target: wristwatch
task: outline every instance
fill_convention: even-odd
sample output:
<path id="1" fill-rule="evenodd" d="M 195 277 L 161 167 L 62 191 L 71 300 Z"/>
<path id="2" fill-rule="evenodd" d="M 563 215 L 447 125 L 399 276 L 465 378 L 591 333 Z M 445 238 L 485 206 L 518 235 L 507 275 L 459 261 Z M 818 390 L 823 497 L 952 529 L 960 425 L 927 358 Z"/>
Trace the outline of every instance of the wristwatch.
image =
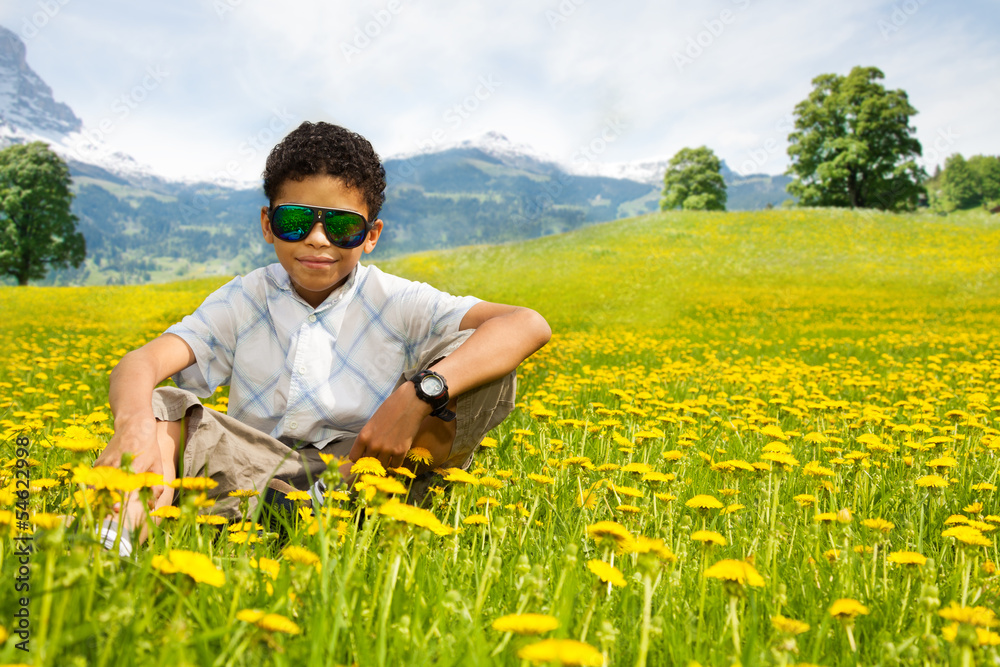
<path id="1" fill-rule="evenodd" d="M 456 418 L 456 414 L 447 408 L 450 399 L 446 382 L 443 376 L 431 370 L 422 370 L 414 375 L 411 379 L 415 387 L 417 397 L 432 406 L 431 415 L 450 422 Z"/>

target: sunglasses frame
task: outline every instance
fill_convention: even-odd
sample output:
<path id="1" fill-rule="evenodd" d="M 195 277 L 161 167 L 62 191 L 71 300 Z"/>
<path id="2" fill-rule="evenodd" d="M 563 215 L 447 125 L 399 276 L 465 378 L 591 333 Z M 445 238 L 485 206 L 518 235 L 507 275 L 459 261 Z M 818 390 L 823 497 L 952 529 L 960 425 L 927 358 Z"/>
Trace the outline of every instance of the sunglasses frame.
<path id="1" fill-rule="evenodd" d="M 349 209 L 329 208 L 291 202 L 287 202 L 268 209 L 268 223 L 273 234 L 282 241 L 295 243 L 301 241 L 309 235 L 317 222 L 321 223 L 324 233 L 331 244 L 342 249 L 351 249 L 361 246 L 367 238 L 372 228 L 372 222 L 359 212 Z M 285 206 L 309 209 L 313 215 L 313 220 L 308 233 L 301 239 L 294 241 L 285 239 L 275 230 L 274 219 L 274 212 Z M 343 245 L 334 240 L 326 224 L 326 213 L 335 213 L 340 214 L 347 213 L 359 216 L 364 223 L 365 232 L 358 243 L 350 246 Z"/>

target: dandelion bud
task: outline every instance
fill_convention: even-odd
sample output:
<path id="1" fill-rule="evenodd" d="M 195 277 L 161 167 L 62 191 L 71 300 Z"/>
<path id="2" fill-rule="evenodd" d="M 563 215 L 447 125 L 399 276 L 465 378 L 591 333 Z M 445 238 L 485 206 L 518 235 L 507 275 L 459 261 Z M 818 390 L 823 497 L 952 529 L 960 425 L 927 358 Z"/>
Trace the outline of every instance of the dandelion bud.
<path id="1" fill-rule="evenodd" d="M 931 611 L 940 607 L 939 588 L 932 584 L 924 584 L 921 588 L 920 595 L 917 602 L 928 611 Z"/>
<path id="2" fill-rule="evenodd" d="M 521 554 L 518 559 L 515 569 L 519 576 L 524 576 L 531 571 L 531 565 L 527 555 Z"/>
<path id="3" fill-rule="evenodd" d="M 837 521 L 843 524 L 847 524 L 851 523 L 852 519 L 852 514 L 848 508 L 842 508 L 837 514 Z"/>

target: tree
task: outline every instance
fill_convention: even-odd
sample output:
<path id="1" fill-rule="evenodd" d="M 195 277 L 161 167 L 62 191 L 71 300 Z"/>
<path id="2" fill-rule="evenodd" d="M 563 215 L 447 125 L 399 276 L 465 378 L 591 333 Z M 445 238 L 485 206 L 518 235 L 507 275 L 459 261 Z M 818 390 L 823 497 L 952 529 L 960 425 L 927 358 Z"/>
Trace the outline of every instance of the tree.
<path id="1" fill-rule="evenodd" d="M 661 201 L 661 211 L 680 207 L 686 210 L 725 210 L 727 199 L 726 186 L 721 173 L 721 162 L 711 149 L 704 146 L 695 149 L 684 148 L 671 158 L 664 179 L 663 199 Z"/>
<path id="2" fill-rule="evenodd" d="M 1000 156 L 974 155 L 967 160 L 968 167 L 978 176 L 980 202 L 987 204 L 1000 202 Z"/>
<path id="3" fill-rule="evenodd" d="M 77 218 L 69 211 L 73 196 L 70 190 L 71 181 L 68 166 L 41 141 L 27 144 L 15 145 L 0 151 L 0 275 L 14 276 L 20 286 L 27 285 L 29 280 L 45 278 L 47 267 L 59 268 L 80 267 L 85 257 L 85 239 L 76 229 Z"/>
<path id="4" fill-rule="evenodd" d="M 884 210 L 907 210 L 916 205 L 926 173 L 914 161 L 923 151 L 908 120 L 917 113 L 903 90 L 887 91 L 880 82 L 885 75 L 875 67 L 854 67 L 847 77 L 826 73 L 813 79 L 814 88 L 809 97 L 795 106 L 795 130 L 789 134 L 788 152 L 792 162 L 787 172 L 793 179 L 786 189 L 803 205 L 878 208 Z"/>
<path id="5" fill-rule="evenodd" d="M 945 164 L 943 182 L 943 194 L 952 208 L 965 209 L 972 208 L 982 203 L 981 183 L 978 173 L 972 169 L 970 165 L 961 154 L 955 154 L 946 159 Z"/>

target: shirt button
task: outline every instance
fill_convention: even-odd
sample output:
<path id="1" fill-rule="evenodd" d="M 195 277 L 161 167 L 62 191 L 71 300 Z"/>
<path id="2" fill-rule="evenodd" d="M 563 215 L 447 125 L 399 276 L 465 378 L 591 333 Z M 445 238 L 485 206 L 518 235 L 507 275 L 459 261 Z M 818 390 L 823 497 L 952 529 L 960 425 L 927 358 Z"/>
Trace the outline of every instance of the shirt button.
<path id="1" fill-rule="evenodd" d="M 294 430 L 295 429 L 296 429 L 298 425 L 296 421 L 293 421 L 289 423 L 289 428 Z"/>
<path id="2" fill-rule="evenodd" d="M 297 369 L 299 374 L 305 374 L 306 372 L 306 368 L 303 366 L 301 366 Z"/>
<path id="3" fill-rule="evenodd" d="M 317 319 L 315 315 L 314 314 L 310 314 L 312 315 L 309 315 L 308 320 L 311 324 L 312 323 L 316 322 Z"/>

